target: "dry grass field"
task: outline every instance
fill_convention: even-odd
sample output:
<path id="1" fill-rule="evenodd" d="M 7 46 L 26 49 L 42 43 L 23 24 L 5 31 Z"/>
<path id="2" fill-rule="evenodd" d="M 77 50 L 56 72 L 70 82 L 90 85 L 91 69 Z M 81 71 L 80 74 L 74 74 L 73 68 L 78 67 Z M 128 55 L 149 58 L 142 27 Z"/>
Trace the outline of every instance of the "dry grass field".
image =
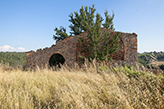
<path id="1" fill-rule="evenodd" d="M 0 109 L 93 109 L 154 109 L 164 109 L 164 78 L 161 74 L 157 76 L 143 71 L 142 72 L 137 70 L 132 67 L 126 67 L 108 68 L 107 66 L 101 65 L 97 69 L 93 63 L 89 65 L 85 65 L 83 69 L 77 68 L 79 67 L 73 68 L 63 67 L 57 70 L 49 69 L 43 69 L 37 68 L 35 71 L 33 70 L 22 71 L 21 69 L 4 70 L 6 66 L 0 65 Z"/>

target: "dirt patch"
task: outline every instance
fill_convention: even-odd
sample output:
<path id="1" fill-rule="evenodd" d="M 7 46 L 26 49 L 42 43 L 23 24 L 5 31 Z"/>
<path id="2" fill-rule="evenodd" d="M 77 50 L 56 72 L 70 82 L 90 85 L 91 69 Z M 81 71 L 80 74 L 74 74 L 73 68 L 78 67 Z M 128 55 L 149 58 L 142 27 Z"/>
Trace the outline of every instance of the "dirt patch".
<path id="1" fill-rule="evenodd" d="M 148 65 L 160 65 L 164 64 L 164 61 L 160 61 L 162 60 L 158 61 L 157 61 L 149 63 Z"/>

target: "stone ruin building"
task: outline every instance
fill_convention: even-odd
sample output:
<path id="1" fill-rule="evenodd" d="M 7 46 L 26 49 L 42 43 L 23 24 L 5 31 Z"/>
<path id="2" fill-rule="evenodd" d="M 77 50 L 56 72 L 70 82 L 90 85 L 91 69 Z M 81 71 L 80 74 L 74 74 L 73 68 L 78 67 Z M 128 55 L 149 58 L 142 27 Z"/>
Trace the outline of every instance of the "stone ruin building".
<path id="1" fill-rule="evenodd" d="M 43 49 L 38 49 L 35 53 L 34 51 L 30 51 L 26 53 L 27 63 L 27 68 L 34 68 L 37 66 L 41 67 L 44 66 L 49 66 L 56 65 L 59 63 L 64 64 L 64 63 L 70 66 L 74 64 L 74 63 L 78 61 L 77 59 L 78 57 L 78 52 L 80 52 L 78 47 L 78 38 L 80 37 L 84 37 L 88 35 L 88 33 L 87 31 L 80 34 L 81 35 L 72 36 L 68 37 L 61 41 L 59 41 L 55 44 L 57 45 L 52 45 L 51 47 L 47 47 Z M 108 65 L 125 65 L 123 64 L 131 65 L 135 67 L 137 67 L 138 63 L 137 50 L 137 35 L 134 33 L 121 33 L 119 36 L 120 40 L 119 41 L 119 48 L 118 52 L 111 55 L 112 60 L 109 63 L 108 61 Z M 113 36 L 114 34 L 118 33 L 106 28 L 101 28 L 102 35 L 103 34 L 107 31 L 110 33 L 109 37 Z M 60 61 L 59 59 L 60 57 Z"/>

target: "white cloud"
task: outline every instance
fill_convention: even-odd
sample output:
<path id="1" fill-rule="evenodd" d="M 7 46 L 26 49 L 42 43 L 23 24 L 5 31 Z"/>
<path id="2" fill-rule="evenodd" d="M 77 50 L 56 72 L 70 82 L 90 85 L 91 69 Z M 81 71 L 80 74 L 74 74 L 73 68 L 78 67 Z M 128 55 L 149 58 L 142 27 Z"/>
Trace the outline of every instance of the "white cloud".
<path id="1" fill-rule="evenodd" d="M 8 45 L 5 45 L 0 48 L 1 51 L 6 51 L 4 52 L 9 51 L 14 51 L 15 50 L 14 47 L 12 47 Z"/>
<path id="2" fill-rule="evenodd" d="M 19 50 L 17 51 L 25 51 L 25 48 L 21 47 L 16 48 Z"/>
<path id="3" fill-rule="evenodd" d="M 25 51 L 25 48 L 21 47 L 15 48 L 8 45 L 5 45 L 1 47 L 0 45 L 0 51 L 7 52 L 5 51 L 13 52 L 14 51 L 21 52 Z"/>

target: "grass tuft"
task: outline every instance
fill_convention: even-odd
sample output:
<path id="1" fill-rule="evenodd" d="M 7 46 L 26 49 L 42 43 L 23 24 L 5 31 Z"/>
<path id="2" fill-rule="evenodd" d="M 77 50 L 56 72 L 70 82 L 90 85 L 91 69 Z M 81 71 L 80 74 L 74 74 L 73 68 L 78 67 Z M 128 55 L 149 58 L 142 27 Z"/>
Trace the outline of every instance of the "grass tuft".
<path id="1" fill-rule="evenodd" d="M 59 109 L 72 108 L 78 109 L 105 108 L 113 109 L 117 108 L 136 109 L 144 109 L 155 108 L 160 109 L 164 108 L 164 79 L 162 75 L 157 76 L 143 71 L 142 72 L 132 67 L 126 67 L 128 66 L 120 67 L 110 68 L 102 64 L 96 69 L 96 64 L 92 63 L 93 64 L 85 64 L 82 69 L 76 66 L 74 69 L 63 67 L 57 70 L 49 69 L 42 69 L 38 68 L 34 71 L 23 71 L 20 69 L 4 70 L 4 66 L 0 65 L 0 108 L 4 109 L 7 108 L 13 108 L 17 109 L 21 108 L 25 109 L 44 108 L 55 108 Z"/>

